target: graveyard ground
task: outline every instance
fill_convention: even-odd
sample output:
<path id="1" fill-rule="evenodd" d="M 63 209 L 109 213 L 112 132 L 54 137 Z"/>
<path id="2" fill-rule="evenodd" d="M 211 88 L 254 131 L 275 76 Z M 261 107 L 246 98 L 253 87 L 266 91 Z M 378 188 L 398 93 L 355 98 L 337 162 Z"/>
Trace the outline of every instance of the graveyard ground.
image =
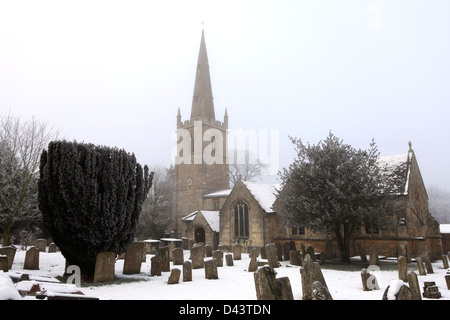
<path id="1" fill-rule="evenodd" d="M 161 276 L 150 277 L 150 260 L 153 255 L 147 254 L 146 261 L 141 264 L 141 273 L 133 275 L 124 275 L 122 272 L 124 260 L 117 260 L 115 266 L 115 280 L 111 282 L 96 284 L 82 282 L 80 290 L 86 295 L 108 300 L 236 300 L 255 300 L 256 296 L 253 273 L 247 271 L 250 260 L 247 253 L 242 253 L 242 260 L 234 260 L 234 266 L 224 266 L 218 268 L 219 280 L 205 280 L 204 269 L 194 269 L 192 274 L 193 282 L 183 282 L 181 277 L 179 284 L 168 285 L 167 282 L 170 272 L 163 272 Z M 385 289 L 389 284 L 391 280 L 398 280 L 397 263 L 396 258 L 380 258 L 380 271 L 370 272 L 376 276 L 380 289 L 371 291 L 363 291 L 360 272 L 362 268 L 368 267 L 366 263 L 362 263 L 358 257 L 354 257 L 351 265 L 345 265 L 330 261 L 321 266 L 324 277 L 330 292 L 334 300 L 381 300 Z M 18 249 L 15 257 L 13 266 L 9 273 L 27 273 L 40 276 L 50 276 L 65 281 L 62 277 L 65 265 L 65 259 L 60 252 L 52 253 L 40 252 L 40 270 L 23 270 L 25 250 Z M 300 267 L 289 265 L 289 261 L 283 261 L 280 267 L 276 269 L 277 277 L 289 277 L 295 300 L 302 300 L 302 289 L 300 271 Z M 423 276 L 418 275 L 419 285 L 422 291 L 424 281 L 435 281 L 442 295 L 441 300 L 450 300 L 450 292 L 447 288 L 444 276 L 448 270 L 443 268 L 442 260 L 433 263 L 434 273 Z M 416 263 L 408 263 L 408 271 L 414 271 L 418 274 Z M 185 260 L 189 259 L 189 251 L 184 250 Z M 182 266 L 174 266 L 170 267 L 182 270 Z M 26 299 L 36 299 L 33 297 L 26 297 Z"/>

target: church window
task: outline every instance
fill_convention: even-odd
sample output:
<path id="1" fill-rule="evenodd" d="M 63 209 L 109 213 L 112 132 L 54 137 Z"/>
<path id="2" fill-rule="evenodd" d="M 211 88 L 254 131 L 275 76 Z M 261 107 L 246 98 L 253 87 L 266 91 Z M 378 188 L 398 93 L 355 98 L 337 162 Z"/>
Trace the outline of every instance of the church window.
<path id="1" fill-rule="evenodd" d="M 292 227 L 291 229 L 291 233 L 293 236 L 298 235 L 305 235 L 305 228 L 302 226 L 298 227 Z"/>
<path id="2" fill-rule="evenodd" d="M 248 206 L 245 202 L 241 201 L 238 201 L 234 206 L 234 229 L 235 237 L 248 237 L 249 235 L 249 210 Z"/>
<path id="3" fill-rule="evenodd" d="M 379 234 L 379 228 L 377 223 L 371 219 L 366 219 L 364 225 L 365 223 L 365 233 L 368 234 Z"/>

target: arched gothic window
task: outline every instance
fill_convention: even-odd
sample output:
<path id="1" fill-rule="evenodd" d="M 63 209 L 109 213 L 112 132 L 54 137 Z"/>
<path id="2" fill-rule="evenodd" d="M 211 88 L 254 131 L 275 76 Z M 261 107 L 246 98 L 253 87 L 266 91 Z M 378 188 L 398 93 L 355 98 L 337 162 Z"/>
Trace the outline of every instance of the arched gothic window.
<path id="1" fill-rule="evenodd" d="M 241 201 L 238 201 L 234 206 L 233 208 L 234 212 L 234 231 L 235 237 L 248 237 L 249 235 L 249 210 L 248 206 L 245 202 Z"/>

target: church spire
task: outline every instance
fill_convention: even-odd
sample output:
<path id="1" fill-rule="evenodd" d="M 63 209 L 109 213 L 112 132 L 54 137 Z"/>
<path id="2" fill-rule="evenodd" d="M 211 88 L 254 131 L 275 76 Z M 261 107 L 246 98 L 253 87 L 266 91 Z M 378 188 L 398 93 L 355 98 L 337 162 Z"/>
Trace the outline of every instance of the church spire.
<path id="1" fill-rule="evenodd" d="M 193 99 L 191 113 L 191 121 L 200 120 L 211 122 L 215 122 L 215 115 L 211 83 L 207 53 L 205 39 L 203 29 L 202 34 L 199 53 L 197 67 L 194 89 Z"/>

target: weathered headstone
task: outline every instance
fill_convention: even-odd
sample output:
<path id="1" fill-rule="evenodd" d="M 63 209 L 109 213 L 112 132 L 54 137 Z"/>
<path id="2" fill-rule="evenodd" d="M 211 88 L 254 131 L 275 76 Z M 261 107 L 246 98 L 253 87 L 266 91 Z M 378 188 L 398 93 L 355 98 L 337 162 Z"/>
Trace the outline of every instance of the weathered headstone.
<path id="1" fill-rule="evenodd" d="M 436 282 L 429 281 L 431 282 L 424 282 L 424 284 L 423 291 L 424 289 L 423 296 L 425 298 L 433 299 L 437 299 L 441 298 L 441 293 L 440 293 L 438 288 L 435 283 Z"/>
<path id="2" fill-rule="evenodd" d="M 209 259 L 204 262 L 205 270 L 205 279 L 211 280 L 212 279 L 219 279 L 218 275 L 217 262 L 215 259 Z"/>
<path id="3" fill-rule="evenodd" d="M 144 249 L 144 243 L 142 242 L 132 242 L 129 246 L 126 252 L 125 258 L 123 266 L 123 274 L 136 274 L 140 273 L 142 261 L 142 256 Z"/>
<path id="4" fill-rule="evenodd" d="M 316 262 L 316 259 L 314 250 L 312 246 L 309 246 L 306 251 L 307 253 L 308 254 L 309 254 L 312 261 L 315 262 Z"/>
<path id="5" fill-rule="evenodd" d="M 369 265 L 379 265 L 379 258 L 377 253 L 376 246 L 372 245 L 370 248 L 370 254 L 369 261 Z"/>
<path id="6" fill-rule="evenodd" d="M 368 285 L 367 286 L 368 280 L 371 274 L 367 270 L 366 268 L 363 268 L 361 272 L 361 277 L 363 289 L 363 291 L 370 291 L 370 289 Z"/>
<path id="7" fill-rule="evenodd" d="M 446 286 L 447 284 L 447 289 L 450 290 L 450 274 L 446 274 L 445 276 Z"/>
<path id="8" fill-rule="evenodd" d="M 417 275 L 414 271 L 410 271 L 407 276 L 408 282 L 409 287 L 419 300 L 422 300 L 419 284 Z"/>
<path id="9" fill-rule="evenodd" d="M 190 250 L 189 243 L 189 238 L 185 237 L 183 237 L 181 238 L 182 242 L 182 248 L 185 250 Z"/>
<path id="10" fill-rule="evenodd" d="M 290 255 L 289 253 L 291 249 L 290 242 L 284 242 L 282 246 L 283 252 L 283 260 L 290 260 Z"/>
<path id="11" fill-rule="evenodd" d="M 260 248 L 261 259 L 267 259 L 266 250 L 266 246 L 265 248 L 264 246 Z"/>
<path id="12" fill-rule="evenodd" d="M 27 250 L 25 257 L 24 265 L 24 269 L 31 270 L 39 270 L 39 253 L 40 251 L 34 246 Z"/>
<path id="13" fill-rule="evenodd" d="M 360 244 L 359 242 L 357 246 L 358 248 L 359 253 L 361 260 L 361 262 L 367 262 L 367 258 L 366 251 L 364 245 L 364 243 L 360 242 Z"/>
<path id="14" fill-rule="evenodd" d="M 284 300 L 282 299 L 288 295 L 283 294 L 283 281 L 277 281 L 276 276 L 276 271 L 272 268 L 268 266 L 265 266 L 258 269 L 254 274 L 254 278 L 257 300 Z"/>
<path id="15" fill-rule="evenodd" d="M 195 243 L 195 240 L 192 238 L 190 238 L 189 241 L 189 250 L 191 250 Z"/>
<path id="16" fill-rule="evenodd" d="M 8 272 L 8 257 L 5 255 L 0 255 L 0 270 L 4 272 Z"/>
<path id="17" fill-rule="evenodd" d="M 94 283 L 101 282 L 110 281 L 114 280 L 115 268 L 115 252 L 101 252 L 97 254 L 96 259 L 94 275 Z"/>
<path id="18" fill-rule="evenodd" d="M 58 248 L 55 243 L 51 242 L 53 243 L 50 243 L 48 250 L 49 253 L 53 253 L 57 252 Z"/>
<path id="19" fill-rule="evenodd" d="M 319 260 L 321 265 L 324 265 L 326 263 L 325 252 L 320 252 L 320 260 Z"/>
<path id="20" fill-rule="evenodd" d="M 252 251 L 249 255 L 250 258 L 250 262 L 248 268 L 248 272 L 253 272 L 257 270 L 258 269 L 257 256 L 258 256 L 256 251 Z"/>
<path id="21" fill-rule="evenodd" d="M 179 282 L 181 272 L 180 269 L 174 268 L 171 271 L 171 273 L 168 279 L 168 284 L 178 284 Z"/>
<path id="22" fill-rule="evenodd" d="M 234 245 L 232 249 L 233 249 L 233 259 L 236 260 L 241 260 L 241 258 L 242 246 L 240 245 Z"/>
<path id="23" fill-rule="evenodd" d="M 331 295 L 327 287 L 326 287 L 319 281 L 314 281 L 312 285 L 312 300 L 333 300 Z"/>
<path id="24" fill-rule="evenodd" d="M 226 265 L 229 266 L 234 266 L 233 258 L 232 254 L 225 254 Z"/>
<path id="25" fill-rule="evenodd" d="M 402 280 L 392 280 L 389 285 L 384 292 L 382 300 L 418 300 L 418 299 L 413 291 L 406 285 L 404 283 Z"/>
<path id="26" fill-rule="evenodd" d="M 321 271 L 320 266 L 318 262 L 312 262 L 309 254 L 307 254 L 303 260 L 303 264 L 300 270 L 302 282 L 303 300 L 312 300 L 312 289 L 313 291 L 312 285 L 314 281 L 318 281 L 322 283 L 326 288 L 327 286 L 325 280 Z"/>
<path id="27" fill-rule="evenodd" d="M 274 243 L 271 243 L 266 245 L 266 253 L 269 266 L 273 268 L 278 268 L 280 265 L 279 261 L 277 257 L 276 246 Z"/>
<path id="28" fill-rule="evenodd" d="M 160 247 L 158 251 L 158 255 L 160 256 L 161 260 L 161 267 L 163 272 L 169 272 L 170 270 L 169 250 L 169 247 L 167 246 L 162 246 L 164 247 Z"/>
<path id="29" fill-rule="evenodd" d="M 37 239 L 36 242 L 35 246 L 40 252 L 44 252 L 46 251 L 47 241 L 46 239 Z"/>
<path id="30" fill-rule="evenodd" d="M 8 269 L 11 269 L 13 264 L 14 259 L 16 252 L 17 249 L 15 247 L 11 246 L 0 247 L 0 255 L 5 255 L 7 256 L 8 264 Z"/>
<path id="31" fill-rule="evenodd" d="M 407 268 L 407 264 L 406 257 L 402 256 L 399 256 L 397 260 L 398 264 L 398 275 L 399 279 L 405 282 L 407 282 L 407 273 L 408 275 Z"/>
<path id="32" fill-rule="evenodd" d="M 172 256 L 173 251 L 176 247 L 175 243 L 173 241 L 169 243 L 168 246 L 169 257 L 169 261 L 173 261 L 173 254 Z"/>
<path id="33" fill-rule="evenodd" d="M 370 273 L 369 270 L 373 270 L 372 269 L 369 265 L 368 269 L 363 268 L 361 272 L 361 277 L 363 289 L 363 291 L 379 290 L 379 285 L 375 275 Z"/>
<path id="34" fill-rule="evenodd" d="M 205 245 L 205 256 L 208 257 L 212 257 L 212 247 L 209 245 Z"/>
<path id="35" fill-rule="evenodd" d="M 442 262 L 443 260 L 443 265 L 444 269 L 448 269 L 449 267 L 449 263 L 447 255 L 442 254 L 444 255 L 441 256 Z"/>
<path id="36" fill-rule="evenodd" d="M 155 255 L 150 259 L 151 265 L 150 275 L 153 276 L 161 276 L 162 274 L 162 260 L 160 256 L 159 255 Z"/>
<path id="37" fill-rule="evenodd" d="M 418 269 L 419 275 L 426 275 L 426 273 L 422 257 L 417 257 L 416 260 L 417 267 Z"/>
<path id="38" fill-rule="evenodd" d="M 172 257 L 173 265 L 182 265 L 184 262 L 184 252 L 182 248 L 176 248 L 172 250 Z"/>
<path id="39" fill-rule="evenodd" d="M 192 268 L 195 269 L 199 269 L 204 267 L 204 263 L 205 251 L 204 246 L 199 245 L 192 248 L 191 249 L 191 254 Z"/>
<path id="40" fill-rule="evenodd" d="M 213 258 L 216 259 L 217 263 L 218 268 L 219 267 L 223 267 L 223 257 L 224 255 L 223 251 L 217 250 L 215 251 L 213 251 Z"/>
<path id="41" fill-rule="evenodd" d="M 297 266 L 301 266 L 302 264 L 301 253 L 298 251 L 290 250 L 290 258 L 289 260 L 291 265 Z"/>
<path id="42" fill-rule="evenodd" d="M 276 281 L 281 291 L 281 300 L 294 300 L 294 298 L 290 281 L 289 277 L 282 277 L 280 278 L 276 278 Z"/>
<path id="43" fill-rule="evenodd" d="M 427 253 L 423 255 L 422 258 L 425 265 L 426 270 L 428 274 L 432 274 L 434 273 L 430 258 L 429 257 L 428 253 Z"/>
<path id="44" fill-rule="evenodd" d="M 191 261 L 188 260 L 183 263 L 183 282 L 193 281 L 192 280 L 192 265 Z"/>
<path id="45" fill-rule="evenodd" d="M 283 254 L 282 245 L 280 243 L 276 242 L 274 244 L 276 256 L 278 261 L 282 261 L 283 259 Z"/>

